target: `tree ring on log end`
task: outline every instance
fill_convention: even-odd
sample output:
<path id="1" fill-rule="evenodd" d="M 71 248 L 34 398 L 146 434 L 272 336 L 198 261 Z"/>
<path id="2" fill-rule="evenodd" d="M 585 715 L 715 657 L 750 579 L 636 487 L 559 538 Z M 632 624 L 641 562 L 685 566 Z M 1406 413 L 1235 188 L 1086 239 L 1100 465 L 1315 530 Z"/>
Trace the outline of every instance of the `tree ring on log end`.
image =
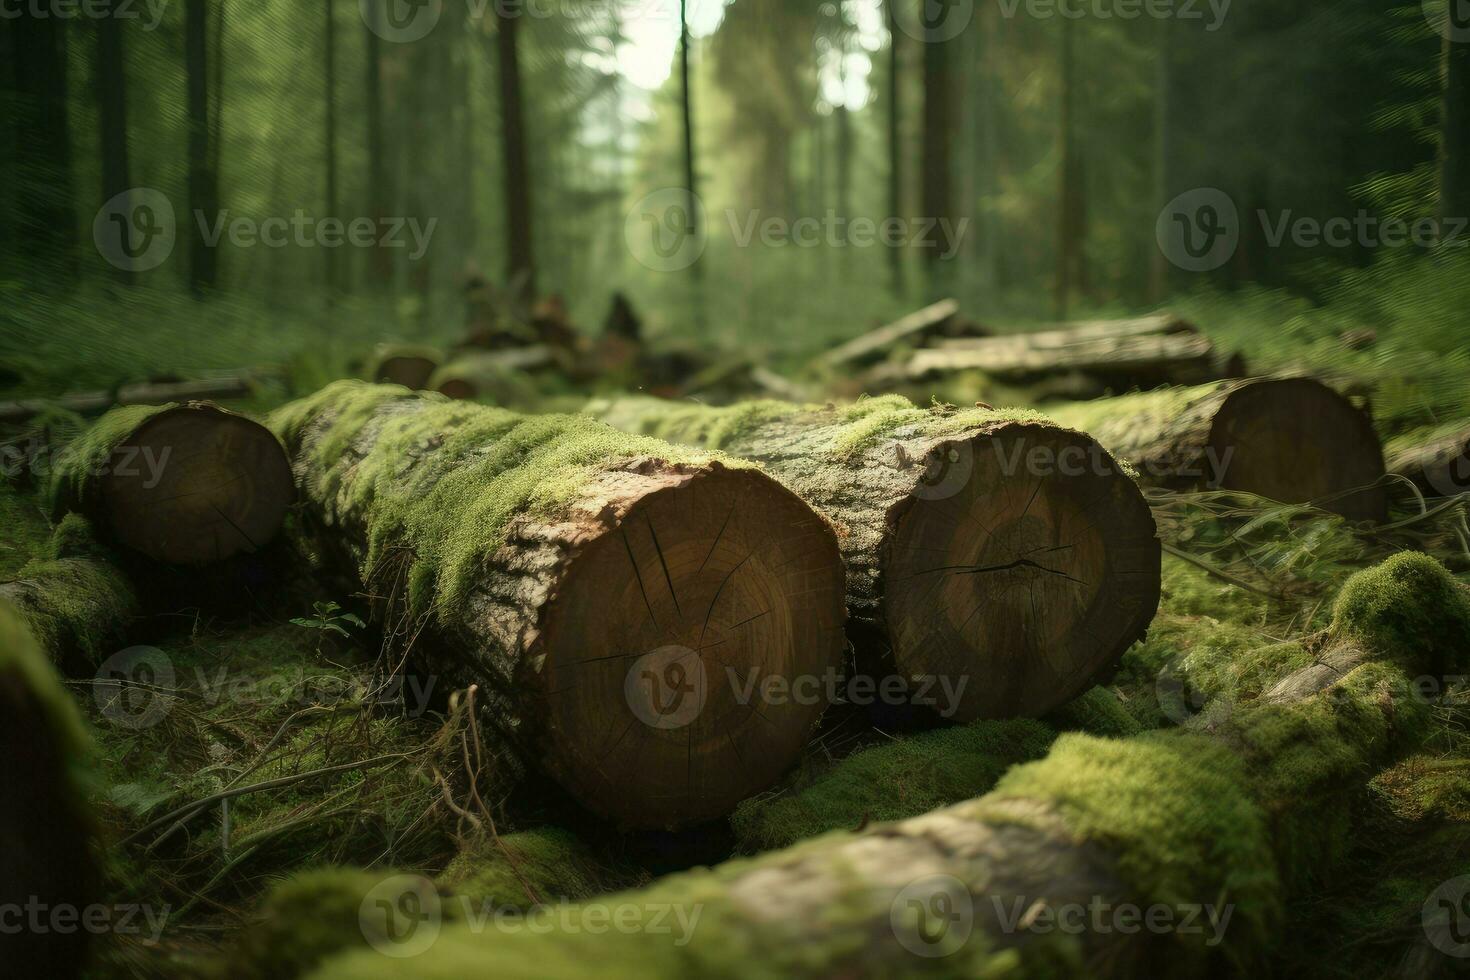
<path id="1" fill-rule="evenodd" d="M 968 475 L 943 494 L 914 493 L 889 513 L 894 529 L 886 569 L 884 609 L 896 667 L 916 691 L 927 685 L 941 713 L 958 721 L 1043 714 L 1078 695 L 1098 680 L 1145 631 L 1159 600 L 1161 551 L 1153 518 L 1134 481 L 1089 436 L 1047 425 L 1017 424 L 989 434 L 940 444 L 930 452 L 968 460 Z"/>
<path id="2" fill-rule="evenodd" d="M 159 561 L 185 565 L 203 564 L 258 550 L 275 537 L 295 496 L 292 473 L 282 446 L 268 429 L 245 417 L 207 404 L 189 404 L 154 414 L 114 448 L 99 484 L 100 509 L 110 534 L 121 544 Z"/>
<path id="3" fill-rule="evenodd" d="M 760 472 L 714 466 L 644 496 L 616 524 L 580 551 L 560 590 L 543 614 L 539 679 L 544 765 L 585 806 L 633 828 L 675 828 L 725 815 L 740 801 L 769 787 L 798 757 L 827 701 L 828 679 L 840 668 L 845 614 L 843 570 L 834 531 L 800 499 Z"/>
<path id="4" fill-rule="evenodd" d="M 1215 488 L 1248 492 L 1286 503 L 1317 502 L 1325 509 L 1352 520 L 1379 521 L 1386 519 L 1387 496 L 1380 482 L 1385 470 L 1382 448 L 1368 415 L 1330 388 L 1312 379 L 1271 379 L 1243 384 L 1230 393 L 1214 416 L 1207 445 L 1207 478 Z"/>

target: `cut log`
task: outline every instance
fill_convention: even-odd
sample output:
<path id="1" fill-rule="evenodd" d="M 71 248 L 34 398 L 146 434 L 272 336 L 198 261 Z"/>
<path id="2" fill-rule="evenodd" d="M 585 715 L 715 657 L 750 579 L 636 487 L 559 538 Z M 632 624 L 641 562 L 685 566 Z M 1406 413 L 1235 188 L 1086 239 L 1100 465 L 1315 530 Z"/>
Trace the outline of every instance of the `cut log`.
<path id="1" fill-rule="evenodd" d="M 830 370 L 862 366 L 879 360 L 898 344 L 904 342 L 917 344 L 943 329 L 958 312 L 958 303 L 952 299 L 945 299 L 903 317 L 898 320 L 855 338 L 829 351 L 817 359 L 818 364 Z"/>
<path id="2" fill-rule="evenodd" d="M 0 403 L 0 422 L 12 423 L 22 422 L 51 409 L 60 409 L 84 415 L 101 414 L 116 406 L 158 405 L 189 400 L 241 398 L 249 396 L 255 389 L 256 377 L 242 374 L 195 381 L 171 382 L 153 382 L 125 385 L 113 391 L 68 394 L 55 399 L 34 399 Z"/>
<path id="3" fill-rule="evenodd" d="M 916 686 L 947 681 L 958 703 L 935 705 L 957 720 L 1046 714 L 1104 677 L 1126 649 L 1143 635 L 1158 606 L 1161 550 L 1151 514 L 1137 486 L 1092 438 L 1026 412 L 920 410 L 901 398 L 886 397 L 838 409 L 759 401 L 722 410 L 639 398 L 591 405 L 587 410 L 626 430 L 723 451 L 760 462 L 843 528 L 849 604 L 855 622 L 877 634 L 871 644 L 861 632 L 862 646 L 884 654 L 876 669 L 893 670 Z"/>
<path id="4" fill-rule="evenodd" d="M 1001 351 L 1019 347 L 1038 350 L 1064 348 L 1082 341 L 1199 333 L 1194 325 L 1171 313 L 1163 312 L 1157 314 L 1135 318 L 1076 321 L 1037 331 L 979 338 L 944 338 L 937 340 L 934 346 L 949 349 L 984 349 Z"/>
<path id="5" fill-rule="evenodd" d="M 196 566 L 259 550 L 276 536 L 295 497 L 290 469 L 280 442 L 261 424 L 204 401 L 178 405 L 120 408 L 106 415 L 58 456 L 52 480 L 52 505 L 57 517 L 74 510 L 87 516 L 102 538 L 162 563 Z"/>
<path id="6" fill-rule="evenodd" d="M 369 380 L 400 385 L 418 391 L 426 387 L 433 372 L 444 359 L 443 352 L 431 347 L 407 345 L 380 345 L 368 373 Z"/>
<path id="7" fill-rule="evenodd" d="M 0 907 L 8 910 L 3 949 L 6 973 L 16 976 L 65 977 L 81 976 L 88 949 L 86 935 L 94 930 L 80 927 L 89 904 L 101 898 L 95 832 L 87 807 L 88 752 L 82 723 L 71 696 L 64 690 L 17 610 L 0 598 L 0 755 L 4 756 L 7 787 L 0 800 Z M 29 918 L 39 914 L 39 925 Z"/>
<path id="8" fill-rule="evenodd" d="M 373 595 L 389 597 L 385 616 L 427 617 L 445 673 L 479 684 L 497 701 L 494 721 L 511 752 L 548 773 L 589 810 L 630 827 L 677 827 L 725 815 L 741 800 L 765 789 L 797 758 L 823 705 L 763 700 L 748 684 L 824 674 L 841 662 L 844 577 L 833 529 L 802 501 L 757 469 L 625 434 L 581 416 L 526 416 L 437 397 L 416 397 L 394 387 L 336 383 L 272 416 L 291 452 L 309 517 Z M 408 595 L 392 588 L 400 573 Z"/>
<path id="9" fill-rule="evenodd" d="M 1206 488 L 1244 491 L 1286 503 L 1313 503 L 1353 520 L 1385 520 L 1387 509 L 1382 448 L 1368 414 L 1325 385 L 1309 378 L 1257 379 L 1213 385 L 1148 392 L 1064 406 L 1048 406 L 1048 413 L 1059 422 L 1085 429 L 1116 454 L 1131 461 L 1145 483 L 1180 490 Z"/>
<path id="10" fill-rule="evenodd" d="M 1019 383 L 1049 375 L 1074 371 L 1144 385 L 1163 383 L 1190 384 L 1219 378 L 1225 369 L 1210 339 L 1194 333 L 1106 336 L 1056 342 L 1056 335 L 1048 332 L 1040 343 L 1030 341 L 1032 334 L 954 342 L 936 348 L 915 351 L 902 372 L 907 380 L 916 381 L 959 371 L 978 370 L 994 378 Z"/>
<path id="11" fill-rule="evenodd" d="M 534 347 L 458 357 L 436 370 L 425 387 L 457 400 L 484 400 L 496 405 L 509 408 L 528 408 L 535 402 L 538 396 L 537 388 L 523 374 L 528 368 L 550 363 L 550 351 L 543 347 Z M 538 353 L 544 357 L 532 357 Z"/>
<path id="12" fill-rule="evenodd" d="M 1470 667 L 1459 638 L 1470 630 L 1466 599 L 1445 570 L 1423 555 L 1401 555 L 1349 582 L 1316 652 L 1342 669 L 1302 664 L 1302 648 L 1283 644 L 1251 658 L 1262 694 L 1218 701 L 1196 730 L 1157 732 L 1121 739 L 1064 735 L 1045 759 L 1013 768 L 990 794 L 930 814 L 856 833 L 834 833 L 764 856 L 666 877 L 650 887 L 563 909 L 549 927 L 486 931 L 468 924 L 445 925 L 411 960 L 362 949 L 327 961 L 315 980 L 458 980 L 470 964 L 484 975 L 571 978 L 592 970 L 645 977 L 732 976 L 912 977 L 959 976 L 1218 977 L 1257 974 L 1282 941 L 1289 903 L 1306 900 L 1339 863 L 1354 833 L 1354 804 L 1372 773 L 1435 731 L 1430 706 L 1412 693 L 1412 676 Z M 617 909 L 656 911 L 685 925 L 681 930 L 595 928 Z M 1407 635 L 1403 623 L 1422 624 L 1427 633 Z"/>
<path id="13" fill-rule="evenodd" d="M 1470 491 L 1470 426 L 1461 421 L 1448 425 L 1412 432 L 1390 440 L 1385 448 L 1388 472 L 1409 479 L 1423 492 L 1438 496 L 1452 496 Z"/>

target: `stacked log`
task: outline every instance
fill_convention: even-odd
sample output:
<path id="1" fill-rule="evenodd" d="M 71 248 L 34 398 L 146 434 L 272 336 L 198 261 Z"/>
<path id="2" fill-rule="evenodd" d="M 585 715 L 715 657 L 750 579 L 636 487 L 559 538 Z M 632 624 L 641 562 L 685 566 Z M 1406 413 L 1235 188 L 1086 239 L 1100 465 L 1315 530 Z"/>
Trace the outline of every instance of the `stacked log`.
<path id="1" fill-rule="evenodd" d="M 52 480 L 52 506 L 57 517 L 73 511 L 86 515 L 102 539 L 164 564 L 194 566 L 221 561 L 237 554 L 258 552 L 276 536 L 295 497 L 291 474 L 282 446 L 262 424 L 207 402 L 118 408 L 103 417 L 60 456 Z"/>
<path id="2" fill-rule="evenodd" d="M 1305 378 L 1284 379 L 1264 378 L 1179 389 L 1168 389 L 1047 408 L 1059 422 L 1084 428 L 1136 468 L 1142 481 L 1178 491 L 1203 488 L 1238 490 L 1289 503 L 1314 503 L 1353 520 L 1382 521 L 1386 516 L 1383 452 L 1369 415 L 1324 384 Z"/>
<path id="3" fill-rule="evenodd" d="M 0 797 L 0 907 L 6 910 L 4 957 L 6 971 L 16 976 L 80 977 L 88 949 L 84 915 L 101 890 L 93 826 L 87 805 L 88 753 L 81 720 L 69 694 L 63 689 L 21 614 L 0 598 L 0 749 L 6 760 L 7 789 Z"/>
<path id="4" fill-rule="evenodd" d="M 620 428 L 758 461 L 839 525 L 848 572 L 848 600 L 860 648 L 880 654 L 870 671 L 895 671 L 911 684 L 941 690 L 941 712 L 959 720 L 1046 714 L 1106 676 L 1125 650 L 1143 635 L 1157 608 L 1160 584 L 1160 547 L 1153 518 L 1136 484 L 1092 438 L 1031 412 L 921 409 L 891 396 L 840 408 L 759 401 L 723 409 L 638 398 L 596 403 L 586 409 Z"/>
<path id="5" fill-rule="evenodd" d="M 1285 907 L 1326 873 L 1354 830 L 1350 802 L 1374 769 L 1423 742 L 1434 729 L 1430 706 L 1411 695 L 1412 676 L 1470 667 L 1458 638 L 1470 632 L 1470 599 L 1441 566 L 1422 555 L 1401 555 L 1350 580 L 1338 599 L 1333 625 L 1312 644 L 1315 660 L 1293 644 L 1269 648 L 1251 659 L 1249 679 L 1260 692 L 1240 699 L 1219 698 L 1193 728 L 1117 739 L 1064 735 L 1044 760 L 1014 768 L 989 795 L 923 816 L 854 833 L 831 834 L 763 857 L 668 877 L 651 887 L 568 908 L 551 928 L 488 931 L 448 924 L 409 959 L 364 950 L 333 958 L 316 978 L 458 978 L 469 969 L 488 974 L 575 977 L 592 970 L 643 976 L 983 976 L 1204 977 L 1258 972 L 1281 937 Z M 600 929 L 611 910 L 632 907 L 680 924 L 676 928 Z"/>
<path id="6" fill-rule="evenodd" d="M 842 566 L 833 530 L 800 499 L 754 467 L 628 435 L 582 416 L 527 416 L 382 386 L 343 382 L 277 411 L 271 422 L 287 444 L 308 515 L 336 559 L 385 602 L 384 616 L 407 616 L 427 627 L 443 670 L 482 687 L 496 704 L 492 720 L 510 752 L 543 770 L 594 813 L 628 827 L 677 827 L 717 817 L 776 780 L 802 750 L 823 705 L 761 699 L 760 684 L 829 672 L 840 661 L 844 615 Z"/>

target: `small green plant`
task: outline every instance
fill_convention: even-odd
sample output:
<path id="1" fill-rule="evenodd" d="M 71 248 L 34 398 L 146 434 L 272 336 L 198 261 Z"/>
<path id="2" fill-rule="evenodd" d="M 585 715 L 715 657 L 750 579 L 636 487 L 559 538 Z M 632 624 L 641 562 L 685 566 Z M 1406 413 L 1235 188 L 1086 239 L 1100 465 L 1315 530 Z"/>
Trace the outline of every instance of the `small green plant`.
<path id="1" fill-rule="evenodd" d="M 290 623 L 304 628 L 317 630 L 323 633 L 335 633 L 345 638 L 350 638 L 349 625 L 360 629 L 366 626 L 365 622 L 354 613 L 341 611 L 342 607 L 335 601 L 318 601 L 313 603 L 314 616 L 291 618 Z"/>

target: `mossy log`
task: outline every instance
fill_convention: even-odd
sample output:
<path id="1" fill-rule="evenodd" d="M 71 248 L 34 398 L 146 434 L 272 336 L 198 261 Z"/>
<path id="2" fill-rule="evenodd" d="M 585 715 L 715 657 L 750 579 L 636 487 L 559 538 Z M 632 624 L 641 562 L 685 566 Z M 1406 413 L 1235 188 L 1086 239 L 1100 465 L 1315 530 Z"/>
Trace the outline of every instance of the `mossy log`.
<path id="1" fill-rule="evenodd" d="M 1449 496 L 1470 491 L 1470 426 L 1461 421 L 1451 424 L 1408 433 L 1390 440 L 1385 448 L 1388 472 L 1410 479 L 1422 492 L 1437 496 Z"/>
<path id="2" fill-rule="evenodd" d="M 414 390 L 424 389 L 434 371 L 445 359 L 444 352 L 436 348 L 419 345 L 397 344 L 384 344 L 377 348 L 366 375 L 371 381 L 401 385 Z"/>
<path id="3" fill-rule="evenodd" d="M 1020 384 L 1050 375 L 1078 372 L 1124 383 L 1142 384 L 1192 384 L 1219 378 L 1229 370 L 1208 338 L 1192 332 L 1170 334 L 1102 336 L 1057 341 L 1045 333 L 1039 343 L 1028 334 L 952 342 L 936 348 L 915 351 L 901 373 L 910 382 L 975 369 L 995 378 Z"/>
<path id="4" fill-rule="evenodd" d="M 825 836 L 770 855 L 669 877 L 644 890 L 614 895 L 570 909 L 551 930 L 480 929 L 446 924 L 411 960 L 360 951 L 329 960 L 316 980 L 488 975 L 684 977 L 811 976 L 1200 977 L 1257 973 L 1284 936 L 1285 907 L 1313 880 L 1329 874 L 1351 830 L 1351 800 L 1375 770 L 1422 742 L 1433 728 L 1431 709 L 1411 693 L 1410 676 L 1467 667 L 1463 638 L 1470 630 L 1470 598 L 1442 567 L 1423 555 L 1401 555 L 1350 580 L 1338 598 L 1333 624 L 1305 658 L 1285 647 L 1261 652 L 1251 670 L 1259 695 L 1216 701 L 1190 730 L 1150 733 L 1120 740 L 1064 735 L 1045 759 L 1013 768 L 986 796 L 903 822 Z M 686 931 L 592 929 L 615 909 L 630 907 L 698 918 Z"/>
<path id="5" fill-rule="evenodd" d="M 1095 684 L 1144 633 L 1158 606 L 1161 550 L 1151 514 L 1135 483 L 1092 438 L 1030 412 L 917 408 L 902 398 L 885 396 L 838 408 L 755 401 L 723 410 L 639 398 L 592 404 L 588 410 L 626 430 L 719 450 L 760 462 L 839 525 L 848 569 L 848 600 L 860 649 L 879 649 L 881 656 L 870 669 L 892 670 L 918 684 L 946 681 L 959 699 L 940 708 L 959 720 L 1044 714 Z"/>
<path id="6" fill-rule="evenodd" d="M 204 401 L 158 406 L 117 408 L 103 417 L 59 455 L 51 487 L 52 509 L 58 518 L 73 511 L 86 515 L 102 539 L 168 565 L 201 565 L 260 550 L 277 535 L 295 498 L 290 468 L 282 446 L 269 430 L 255 421 Z"/>
<path id="7" fill-rule="evenodd" d="M 755 467 L 625 434 L 583 416 L 526 416 L 392 387 L 343 382 L 281 409 L 271 420 L 290 448 L 310 519 L 373 594 L 401 598 L 410 612 L 428 616 L 449 673 L 480 686 L 497 701 L 492 719 L 514 753 L 541 767 L 591 811 L 632 827 L 675 827 L 724 815 L 739 801 L 768 787 L 798 757 L 820 712 L 820 704 L 765 703 L 748 688 L 751 679 L 821 676 L 839 664 L 843 642 L 843 575 L 834 530 L 802 501 Z"/>
<path id="8" fill-rule="evenodd" d="M 132 620 L 138 615 L 140 603 L 126 575 L 102 556 L 84 519 L 73 513 L 67 516 L 52 535 L 48 555 L 25 565 L 16 580 L 0 583 L 0 599 L 8 602 L 23 617 L 40 647 L 66 676 L 91 675 L 106 658 L 120 648 Z"/>
<path id="9" fill-rule="evenodd" d="M 86 737 L 75 705 L 52 670 L 22 614 L 0 598 L 0 751 L 5 759 L 6 790 L 0 796 L 0 909 L 6 910 L 1 947 L 6 975 L 34 977 L 79 977 L 87 954 L 87 929 L 81 928 L 86 908 L 97 899 L 100 882 L 92 823 L 87 810 L 85 788 L 89 764 Z"/>
<path id="10" fill-rule="evenodd" d="M 882 358 L 898 344 L 920 342 L 940 331 L 955 318 L 959 310 L 958 303 L 952 299 L 945 299 L 908 314 L 897 320 L 861 335 L 825 353 L 816 360 L 817 364 L 828 369 L 844 369 L 871 363 Z"/>
<path id="11" fill-rule="evenodd" d="M 1205 386 L 1161 390 L 1063 406 L 1048 406 L 1048 413 L 1059 422 L 1085 429 L 1115 453 L 1131 461 L 1145 483 L 1181 490 L 1206 488 L 1244 491 L 1287 503 L 1313 503 L 1353 520 L 1382 521 L 1386 516 L 1383 451 L 1369 415 L 1327 386 L 1308 378 L 1278 379 L 1262 378 Z"/>
<path id="12" fill-rule="evenodd" d="M 523 409 L 534 403 L 538 395 L 536 386 L 525 377 L 524 372 L 532 367 L 551 363 L 549 350 L 543 347 L 461 355 L 435 370 L 424 387 L 458 400 L 484 400 L 501 407 Z M 544 361 L 537 363 L 528 362 L 523 355 L 534 355 L 538 352 L 545 355 Z"/>

